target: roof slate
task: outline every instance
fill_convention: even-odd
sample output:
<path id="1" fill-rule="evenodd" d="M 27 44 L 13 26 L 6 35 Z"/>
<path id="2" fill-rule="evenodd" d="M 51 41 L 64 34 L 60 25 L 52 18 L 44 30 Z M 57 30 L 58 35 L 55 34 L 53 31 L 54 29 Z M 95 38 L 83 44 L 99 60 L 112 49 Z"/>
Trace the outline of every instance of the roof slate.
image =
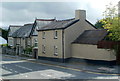
<path id="1" fill-rule="evenodd" d="M 25 37 L 29 37 L 33 27 L 33 24 L 26 24 L 11 35 L 13 36 L 11 37 L 19 37 L 24 38 Z"/>
<path id="2" fill-rule="evenodd" d="M 8 31 L 9 31 L 8 35 L 9 37 L 13 35 L 12 34 L 20 28 L 23 26 L 15 25 L 10 25 Z"/>
<path id="3" fill-rule="evenodd" d="M 38 31 L 50 30 L 57 29 L 64 29 L 77 22 L 78 21 L 80 20 L 76 20 L 73 18 L 74 19 L 61 20 L 57 20 L 53 21 L 47 25 L 43 27 L 42 26 L 39 30 L 38 28 Z"/>
<path id="4" fill-rule="evenodd" d="M 35 29 L 34 29 L 32 34 L 33 36 L 37 36 L 38 34 L 37 28 L 38 29 L 39 29 L 44 26 L 50 23 L 56 19 L 36 19 L 34 23 L 35 25 Z"/>
<path id="5" fill-rule="evenodd" d="M 107 30 L 86 30 L 72 43 L 85 44 L 91 44 L 96 45 L 98 42 L 99 41 L 103 40 L 106 35 L 108 34 Z"/>

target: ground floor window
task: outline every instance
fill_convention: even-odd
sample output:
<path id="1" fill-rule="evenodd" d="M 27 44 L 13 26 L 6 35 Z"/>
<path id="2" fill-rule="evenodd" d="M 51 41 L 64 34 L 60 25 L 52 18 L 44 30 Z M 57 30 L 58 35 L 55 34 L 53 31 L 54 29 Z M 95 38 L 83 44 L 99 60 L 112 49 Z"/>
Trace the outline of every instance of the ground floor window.
<path id="1" fill-rule="evenodd" d="M 37 39 L 34 39 L 34 46 L 37 47 L 38 47 L 38 43 Z"/>
<path id="2" fill-rule="evenodd" d="M 42 53 L 46 54 L 45 53 L 45 45 L 42 45 Z"/>
<path id="3" fill-rule="evenodd" d="M 54 55 L 57 56 L 58 56 L 58 50 L 57 46 L 54 46 Z"/>

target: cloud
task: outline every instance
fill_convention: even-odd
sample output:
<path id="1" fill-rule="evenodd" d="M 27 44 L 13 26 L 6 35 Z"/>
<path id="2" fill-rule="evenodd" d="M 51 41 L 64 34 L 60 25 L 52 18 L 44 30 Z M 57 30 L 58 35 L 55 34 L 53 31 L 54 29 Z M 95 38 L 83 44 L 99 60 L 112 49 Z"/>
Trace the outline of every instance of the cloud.
<path id="1" fill-rule="evenodd" d="M 97 19 L 101 19 L 102 17 L 102 12 L 104 11 L 105 7 L 105 6 L 108 2 L 109 5 L 109 1 L 108 0 L 102 1 L 104 0 L 97 1 L 99 0 L 82 0 L 78 2 L 2 2 L 2 7 L 1 5 L 0 9 L 2 9 L 2 20 L 0 20 L 0 24 L 1 23 L 1 21 L 3 26 L 7 26 L 11 24 L 23 24 L 25 23 L 34 22 L 35 18 L 35 17 L 40 18 L 52 18 L 56 17 L 58 19 L 66 19 L 75 17 L 75 13 L 74 15 L 76 9 L 85 9 L 87 12 L 87 19 L 91 21 L 93 23 L 95 23 Z M 119 0 L 115 0 L 116 2 Z M 114 0 L 109 0 L 112 1 Z"/>

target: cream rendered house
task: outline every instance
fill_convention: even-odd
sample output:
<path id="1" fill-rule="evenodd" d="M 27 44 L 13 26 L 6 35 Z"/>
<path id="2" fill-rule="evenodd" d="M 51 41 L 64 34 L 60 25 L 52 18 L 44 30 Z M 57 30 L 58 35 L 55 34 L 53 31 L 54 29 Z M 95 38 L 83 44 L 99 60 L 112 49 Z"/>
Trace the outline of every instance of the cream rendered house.
<path id="1" fill-rule="evenodd" d="M 35 26 L 32 32 L 31 33 L 31 38 L 33 49 L 33 57 L 36 58 L 37 58 L 36 55 L 37 57 L 38 51 L 38 33 L 37 29 L 39 29 L 44 26 L 55 20 L 56 19 L 35 19 L 34 26 L 35 24 Z"/>
<path id="2" fill-rule="evenodd" d="M 75 18 L 71 19 L 63 20 L 56 20 L 47 25 L 43 27 L 38 30 L 38 58 L 41 59 L 45 59 L 50 60 L 63 62 L 72 57 L 72 45 L 71 43 L 81 34 L 86 30 L 96 30 L 96 29 L 91 23 L 86 20 L 86 11 L 84 10 L 76 10 L 75 13 Z"/>
<path id="3" fill-rule="evenodd" d="M 12 34 L 12 36 L 14 39 L 14 47 L 16 50 L 16 54 L 20 55 L 21 54 L 22 54 L 24 49 L 32 45 L 31 38 L 31 32 L 34 26 L 32 25 L 34 24 L 24 24 L 24 26 L 19 29 Z"/>
<path id="4" fill-rule="evenodd" d="M 52 21 L 54 21 L 54 19 L 35 19 L 34 23 L 32 24 L 24 24 L 24 26 L 19 29 L 12 34 L 12 36 L 14 39 L 13 43 L 14 41 L 14 48 L 16 48 L 16 52 L 18 55 L 23 54 L 25 49 L 29 47 L 33 47 L 33 49 L 37 49 L 38 39 L 37 40 L 38 32 L 35 30 L 41 28 L 43 26 L 44 26 Z M 34 53 L 34 50 L 33 51 Z"/>
<path id="5" fill-rule="evenodd" d="M 14 40 L 12 36 L 12 34 L 20 28 L 23 26 L 14 25 L 10 25 L 8 31 L 8 45 L 12 47 L 14 47 Z"/>

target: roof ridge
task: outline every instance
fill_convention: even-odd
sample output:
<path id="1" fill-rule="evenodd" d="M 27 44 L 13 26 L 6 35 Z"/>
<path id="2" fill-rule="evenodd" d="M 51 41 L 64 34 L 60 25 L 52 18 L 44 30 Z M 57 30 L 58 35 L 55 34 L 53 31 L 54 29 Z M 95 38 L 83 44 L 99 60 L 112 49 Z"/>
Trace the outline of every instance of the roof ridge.
<path id="1" fill-rule="evenodd" d="M 70 19 L 59 20 L 55 20 L 58 21 L 68 21 L 76 19 L 74 18 L 72 18 Z"/>
<path id="2" fill-rule="evenodd" d="M 14 27 L 22 27 L 24 25 L 9 25 L 10 28 L 11 26 Z"/>
<path id="3" fill-rule="evenodd" d="M 41 21 L 53 21 L 57 19 L 36 19 L 34 20 Z"/>

